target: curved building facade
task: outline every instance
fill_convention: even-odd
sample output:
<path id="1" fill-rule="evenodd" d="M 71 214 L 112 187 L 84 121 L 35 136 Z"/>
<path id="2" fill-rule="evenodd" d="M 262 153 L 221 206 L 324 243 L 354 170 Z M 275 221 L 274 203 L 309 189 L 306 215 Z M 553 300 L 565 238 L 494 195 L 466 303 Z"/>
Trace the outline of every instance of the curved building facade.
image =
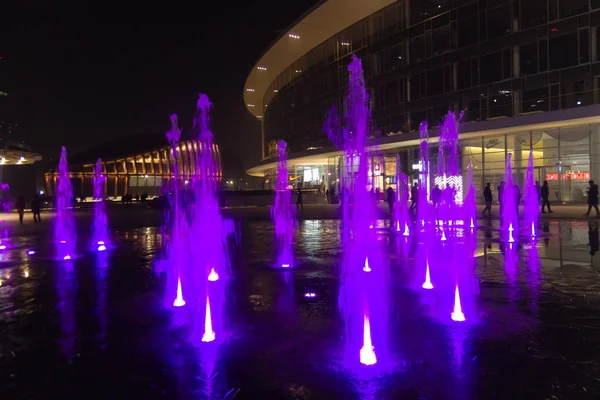
<path id="1" fill-rule="evenodd" d="M 418 162 L 418 127 L 422 121 L 428 121 L 434 153 L 438 126 L 448 110 L 464 113 L 460 156 L 462 167 L 473 164 L 477 190 L 490 181 L 494 188 L 502 178 L 506 154 L 514 153 L 516 181 L 523 182 L 529 151 L 534 153 L 536 180 L 549 182 L 554 199 L 564 202 L 585 201 L 585 188 L 589 178 L 600 180 L 600 0 L 377 0 L 366 2 L 358 0 L 330 0 L 322 2 L 296 22 L 264 53 L 248 76 L 244 90 L 244 97 L 248 110 L 262 122 L 263 160 L 247 172 L 270 181 L 275 169 L 274 143 L 282 139 L 288 141 L 290 174 L 306 186 L 327 187 L 342 179 L 339 154 L 331 145 L 321 129 L 332 103 L 343 111 L 343 97 L 347 80 L 347 66 L 353 53 L 362 59 L 370 96 L 372 145 L 374 152 L 371 158 L 371 184 L 384 190 L 387 185 L 395 185 L 395 154 L 400 153 L 404 170 L 412 181 L 420 179 Z"/>
<path id="2" fill-rule="evenodd" d="M 222 176 L 219 147 L 214 143 L 210 149 L 199 140 L 183 140 L 178 143 L 177 149 L 177 158 L 174 157 L 173 147 L 168 144 L 166 138 L 162 135 L 145 135 L 122 139 L 74 156 L 69 158 L 69 172 L 75 196 L 93 197 L 93 187 L 94 169 L 98 156 L 102 159 L 103 171 L 107 177 L 105 184 L 105 193 L 107 197 L 118 198 L 126 194 L 136 195 L 146 193 L 150 196 L 156 196 L 161 194 L 162 188 L 174 179 L 174 170 L 175 164 L 180 179 L 184 185 L 190 181 L 203 175 L 197 168 L 198 161 L 204 152 L 209 152 L 217 164 L 217 176 L 212 178 L 220 180 Z M 54 195 L 58 176 L 57 169 L 52 169 L 45 174 L 46 192 Z"/>

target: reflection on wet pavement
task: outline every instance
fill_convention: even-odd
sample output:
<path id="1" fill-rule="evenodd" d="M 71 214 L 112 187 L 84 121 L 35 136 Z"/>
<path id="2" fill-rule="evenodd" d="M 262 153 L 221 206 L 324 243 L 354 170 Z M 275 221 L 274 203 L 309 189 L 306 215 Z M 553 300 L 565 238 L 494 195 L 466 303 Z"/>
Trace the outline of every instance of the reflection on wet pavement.
<path id="1" fill-rule="evenodd" d="M 155 277 L 151 263 L 162 251 L 164 240 L 160 228 L 123 229 L 114 233 L 114 250 L 98 254 L 81 251 L 78 257 L 66 263 L 51 260 L 52 248 L 47 235 L 15 236 L 0 255 L 0 398 L 171 399 L 372 399 L 430 399 L 595 398 L 600 389 L 600 328 L 599 239 L 597 222 L 544 221 L 539 241 L 519 243 L 511 250 L 498 240 L 497 221 L 478 230 L 476 257 L 478 279 L 473 282 L 479 320 L 475 325 L 441 325 L 430 316 L 437 303 L 435 295 L 417 293 L 408 289 L 416 245 L 389 234 L 383 220 L 375 227 L 382 242 L 386 243 L 391 261 L 390 327 L 391 351 L 395 364 L 381 377 L 356 376 L 345 371 L 340 360 L 344 331 L 337 312 L 338 264 L 341 255 L 339 220 L 301 220 L 295 239 L 296 268 L 287 272 L 269 268 L 276 253 L 272 246 L 274 228 L 270 221 L 247 221 L 240 224 L 240 244 L 232 250 L 233 279 L 229 282 L 227 312 L 228 340 L 219 346 L 190 346 L 188 327 L 177 324 L 177 317 L 161 307 L 161 277 Z"/>

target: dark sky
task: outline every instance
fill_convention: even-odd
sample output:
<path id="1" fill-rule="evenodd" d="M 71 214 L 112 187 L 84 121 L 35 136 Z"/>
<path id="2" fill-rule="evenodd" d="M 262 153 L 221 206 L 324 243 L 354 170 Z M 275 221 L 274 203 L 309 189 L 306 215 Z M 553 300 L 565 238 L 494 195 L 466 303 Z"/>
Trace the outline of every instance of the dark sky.
<path id="1" fill-rule="evenodd" d="M 318 0 L 197 1 L 143 2 L 125 0 L 96 2 L 47 0 L 7 0 L 0 5 L 0 53 L 8 69 L 11 93 L 18 93 L 19 112 L 26 128 L 21 134 L 37 150 L 53 158 L 63 143 L 73 153 L 122 136 L 144 133 L 164 133 L 169 127 L 169 114 L 178 113 L 184 129 L 190 127 L 198 91 L 207 93 L 213 102 L 213 132 L 227 159 L 240 160 L 245 167 L 259 160 L 260 152 L 259 123 L 245 109 L 242 97 L 244 83 L 248 73 L 263 51 L 276 38 L 277 30 L 284 29 Z"/>

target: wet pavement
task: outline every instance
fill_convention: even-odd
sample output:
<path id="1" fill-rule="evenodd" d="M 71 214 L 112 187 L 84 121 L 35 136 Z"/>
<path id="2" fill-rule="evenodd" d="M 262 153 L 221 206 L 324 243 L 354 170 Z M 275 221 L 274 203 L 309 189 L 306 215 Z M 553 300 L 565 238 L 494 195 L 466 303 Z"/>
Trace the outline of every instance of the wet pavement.
<path id="1" fill-rule="evenodd" d="M 53 248 L 48 230 L 14 235 L 0 257 L 0 399 L 478 399 L 595 399 L 600 391 L 600 280 L 597 256 L 599 235 L 596 221 L 544 220 L 541 238 L 532 246 L 529 240 L 515 246 L 518 257 L 507 263 L 505 246 L 498 240 L 497 220 L 477 229 L 477 324 L 444 325 L 430 316 L 429 309 L 435 306 L 436 298 L 408 289 L 415 247 L 388 233 L 384 220 L 375 228 L 391 259 L 390 325 L 389 329 L 391 365 L 376 374 L 346 370 L 341 360 L 344 331 L 337 309 L 340 248 L 339 220 L 301 220 L 295 238 L 296 269 L 285 271 L 270 269 L 275 252 L 272 246 L 273 224 L 268 220 L 237 221 L 240 245 L 232 246 L 232 279 L 228 282 L 226 314 L 227 332 L 224 342 L 195 347 L 189 343 L 187 326 L 177 325 L 177 315 L 162 308 L 161 279 L 154 274 L 152 264 L 163 248 L 162 229 L 132 217 L 113 230 L 112 249 L 104 253 L 88 252 L 82 244 L 79 257 L 69 262 L 52 260 Z M 80 222 L 80 244 L 88 239 L 85 217 Z M 307 292 L 316 293 L 312 299 L 304 296 Z M 37 254 L 26 255 L 33 248 Z"/>

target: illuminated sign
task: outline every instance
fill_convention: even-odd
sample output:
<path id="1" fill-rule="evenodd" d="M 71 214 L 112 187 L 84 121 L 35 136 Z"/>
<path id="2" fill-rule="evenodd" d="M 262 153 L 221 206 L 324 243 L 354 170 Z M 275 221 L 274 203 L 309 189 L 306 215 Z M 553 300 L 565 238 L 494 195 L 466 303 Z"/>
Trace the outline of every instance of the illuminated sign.
<path id="1" fill-rule="evenodd" d="M 452 187 L 455 191 L 455 200 L 456 204 L 463 204 L 463 179 L 461 175 L 456 176 L 445 176 L 447 177 L 439 176 L 435 176 L 434 182 L 439 188 L 443 190 L 447 187 Z"/>
<path id="2" fill-rule="evenodd" d="M 563 180 L 589 180 L 590 178 L 590 172 L 568 172 L 570 173 L 565 173 L 561 174 L 562 181 Z M 546 174 L 546 179 L 544 180 L 550 181 L 554 181 L 558 180 L 560 174 L 556 173 L 552 173 L 550 174 Z"/>
<path id="3" fill-rule="evenodd" d="M 376 176 L 380 176 L 381 174 L 381 169 L 380 164 L 376 163 L 374 166 L 374 175 Z"/>

